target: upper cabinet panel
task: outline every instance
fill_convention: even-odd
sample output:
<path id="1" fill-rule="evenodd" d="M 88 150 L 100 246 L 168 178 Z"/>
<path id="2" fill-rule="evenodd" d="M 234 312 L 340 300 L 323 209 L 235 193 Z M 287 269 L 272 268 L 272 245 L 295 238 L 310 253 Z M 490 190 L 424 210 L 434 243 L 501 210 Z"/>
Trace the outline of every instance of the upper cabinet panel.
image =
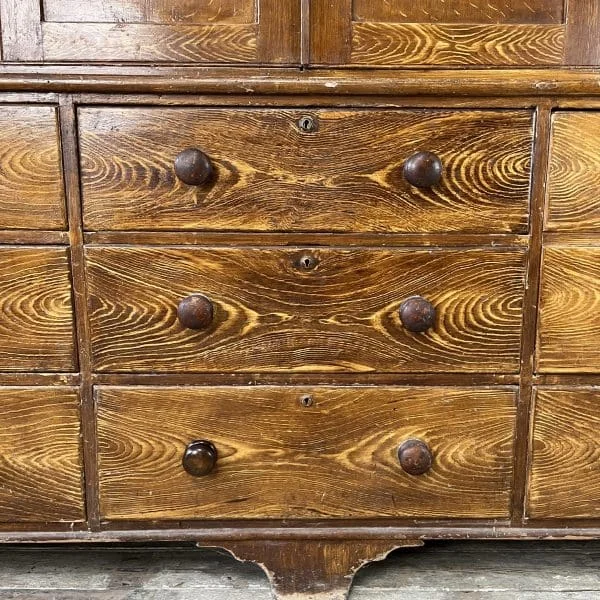
<path id="1" fill-rule="evenodd" d="M 600 63 L 600 44 L 597 33 L 600 23 L 600 2 L 594 0 L 419 0 L 310 0 L 311 39 L 310 60 L 315 65 L 390 66 L 436 66 L 441 67 L 488 66 L 511 67 L 579 65 L 592 65 Z"/>
<path id="2" fill-rule="evenodd" d="M 4 61 L 139 62 L 227 64 L 295 64 L 300 60 L 300 0 L 85 0 L 1 0 Z"/>

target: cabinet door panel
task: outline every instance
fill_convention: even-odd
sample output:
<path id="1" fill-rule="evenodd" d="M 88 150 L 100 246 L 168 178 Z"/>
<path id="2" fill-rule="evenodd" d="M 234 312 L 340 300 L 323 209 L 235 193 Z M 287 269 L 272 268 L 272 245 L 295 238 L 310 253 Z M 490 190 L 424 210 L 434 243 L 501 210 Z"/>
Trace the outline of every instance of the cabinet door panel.
<path id="1" fill-rule="evenodd" d="M 232 63 L 263 63 L 292 64 L 298 62 L 300 49 L 300 0 L 91 0 L 83 4 L 77 0 L 5 0 L 2 7 L 4 59 L 18 61 L 110 61 Z"/>
<path id="2" fill-rule="evenodd" d="M 437 66 L 518 66 L 593 65 L 600 63 L 600 44 L 596 33 L 600 24 L 600 8 L 595 0 L 452 0 L 445 2 L 427 0 L 417 3 L 406 0 L 314 0 L 311 4 L 311 63 L 374 66 L 432 65 Z"/>

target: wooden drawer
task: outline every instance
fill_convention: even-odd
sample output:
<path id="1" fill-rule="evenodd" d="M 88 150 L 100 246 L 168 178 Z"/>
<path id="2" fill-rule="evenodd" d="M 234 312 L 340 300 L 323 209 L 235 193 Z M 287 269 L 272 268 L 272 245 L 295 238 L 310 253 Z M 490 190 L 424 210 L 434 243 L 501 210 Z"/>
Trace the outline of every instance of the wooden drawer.
<path id="1" fill-rule="evenodd" d="M 534 518 L 600 518 L 600 392 L 599 388 L 538 388 L 536 392 L 533 434 L 533 455 L 530 473 L 529 494 L 529 515 Z"/>
<path id="2" fill-rule="evenodd" d="M 66 213 L 60 153 L 60 146 L 56 108 L 49 106 L 28 106 L 2 105 L 0 109 L 0 146 L 3 150 L 0 154 L 0 229 L 30 229 L 53 230 L 67 229 Z"/>
<path id="3" fill-rule="evenodd" d="M 492 388 L 258 387 L 101 387 L 96 390 L 99 445 L 100 508 L 103 519 L 160 519 L 351 518 L 381 516 L 458 517 L 509 517 L 516 393 L 514 388 Z M 422 467 L 423 474 L 409 474 L 400 466 L 398 448 L 412 438 L 425 443 L 422 450 L 433 463 L 427 471 L 427 460 L 411 460 L 403 453 L 403 464 Z M 188 444 L 200 441 L 208 443 L 202 452 Z M 202 475 L 191 476 L 184 468 L 202 468 Z"/>
<path id="4" fill-rule="evenodd" d="M 538 371 L 544 373 L 600 373 L 600 346 L 598 342 L 600 338 L 600 246 L 577 247 L 557 246 L 548 246 L 544 250 L 539 319 L 537 354 Z"/>
<path id="5" fill-rule="evenodd" d="M 277 371 L 416 372 L 518 372 L 526 250 L 522 249 L 361 249 L 145 247 L 96 247 L 86 249 L 93 362 L 94 370 L 105 372 L 273 372 Z M 414 325 L 426 325 L 429 318 L 430 329 L 413 333 Z"/>
<path id="6" fill-rule="evenodd" d="M 0 482 L 0 522 L 36 522 L 81 521 L 85 519 L 82 483 L 83 475 L 80 444 L 80 423 L 78 391 L 74 388 L 48 387 L 0 387 Z"/>
<path id="7" fill-rule="evenodd" d="M 66 248 L 48 247 L 0 247 L 0 355 L 0 371 L 74 371 L 77 367 L 74 343 L 74 330 L 68 252 Z"/>
<path id="8" fill-rule="evenodd" d="M 552 141 L 548 188 L 548 206 L 546 218 L 546 229 L 550 231 L 600 231 L 600 205 L 598 198 L 600 191 L 600 112 L 572 111 L 574 112 L 558 112 L 553 115 L 552 128 Z"/>
<path id="9" fill-rule="evenodd" d="M 166 230 L 424 232 L 527 232 L 532 140 L 532 115 L 531 111 L 353 110 L 198 109 L 116 108 L 93 107 L 79 110 L 84 216 L 86 230 Z M 441 182 L 428 188 L 411 185 L 403 174 L 410 158 L 422 151 L 434 153 L 441 161 Z M 175 174 L 174 161 L 183 150 L 197 148 L 208 157 L 209 166 L 198 153 L 177 171 L 185 177 L 213 175 L 202 185 L 185 185 Z M 434 180 L 439 174 L 439 164 L 424 163 L 415 175 Z M 301 131 L 300 123 L 315 131 Z"/>

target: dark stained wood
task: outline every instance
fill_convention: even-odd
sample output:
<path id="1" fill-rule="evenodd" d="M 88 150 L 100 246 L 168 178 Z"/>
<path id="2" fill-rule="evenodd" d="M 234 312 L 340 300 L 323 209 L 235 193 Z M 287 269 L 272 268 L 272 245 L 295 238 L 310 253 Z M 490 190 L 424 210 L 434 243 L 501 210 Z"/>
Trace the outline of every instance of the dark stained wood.
<path id="1" fill-rule="evenodd" d="M 555 389 L 537 388 L 535 402 L 535 415 L 533 427 L 533 454 L 529 488 L 528 513 L 533 518 L 563 517 L 569 519 L 580 517 L 600 518 L 600 446 L 598 442 L 598 432 L 600 425 L 600 392 L 593 388 L 571 388 Z"/>
<path id="2" fill-rule="evenodd" d="M 399 317 L 404 327 L 409 331 L 416 333 L 421 333 L 433 327 L 436 321 L 436 310 L 432 303 L 425 299 L 419 296 L 415 296 L 408 299 L 403 302 L 399 309 Z"/>
<path id="3" fill-rule="evenodd" d="M 398 456 L 400 464 L 403 470 L 409 474 L 417 476 L 427 473 L 432 467 L 434 457 L 427 443 L 422 440 L 416 439 L 408 439 L 403 442 L 398 449 Z"/>
<path id="4" fill-rule="evenodd" d="M 305 110 L 262 110 L 122 108 L 84 108 L 79 111 L 81 142 L 84 223 L 87 230 L 162 230 L 184 229 L 270 231 L 483 232 L 523 232 L 527 231 L 532 141 L 532 114 L 528 111 L 431 111 L 423 110 L 383 111 L 315 110 L 308 113 L 317 120 L 318 131 L 307 135 L 296 127 Z M 173 176 L 173 160 L 183 149 L 196 146 L 210 157 L 216 174 L 212 185 L 195 188 L 184 185 Z M 421 148 L 437 153 L 445 165 L 443 182 L 428 191 L 414 188 L 402 177 L 403 162 Z M 236 135 L 223 135 L 234 129 Z"/>
<path id="5" fill-rule="evenodd" d="M 237 560 L 255 562 L 264 571 L 272 585 L 274 596 L 277 600 L 305 598 L 310 599 L 346 599 L 354 577 L 362 567 L 371 562 L 384 560 L 391 551 L 401 548 L 422 546 L 423 542 L 419 540 L 394 541 L 390 540 L 362 541 L 323 541 L 299 540 L 284 542 L 265 542 L 239 541 L 224 545 L 224 549 L 231 553 Z"/>
<path id="6" fill-rule="evenodd" d="M 0 145 L 2 149 L 2 155 L 0 159 L 0 229 L 25 229 L 55 230 L 66 229 L 66 211 L 61 169 L 60 149 L 56 108 L 52 106 L 10 105 L 0 106 Z"/>
<path id="7" fill-rule="evenodd" d="M 309 62 L 313 64 L 345 64 L 349 62 L 352 42 L 351 15 L 353 0 L 311 0 L 309 17 L 310 33 L 309 37 L 310 43 Z"/>
<path id="8" fill-rule="evenodd" d="M 412 185 L 419 188 L 430 188 L 439 184 L 443 174 L 443 165 L 441 160 L 434 154 L 430 152 L 418 152 L 408 158 L 404 164 L 404 175 L 408 182 Z"/>
<path id="9" fill-rule="evenodd" d="M 575 65 L 600 65 L 600 43 L 598 33 L 600 29 L 600 4 L 595 0 L 568 0 L 567 5 L 565 63 Z"/>
<path id="10" fill-rule="evenodd" d="M 525 254 L 523 250 L 344 249 L 88 247 L 86 251 L 94 370 L 101 372 L 307 372 L 518 372 Z M 402 303 L 419 291 L 435 305 L 438 315 L 437 325 L 427 333 L 412 334 L 401 325 L 398 310 Z M 181 327 L 176 317 L 178 303 L 193 292 L 209 296 L 216 316 L 208 331 L 194 331 Z M 298 269 L 297 259 L 309 252 L 319 262 L 315 269 Z"/>
<path id="11" fill-rule="evenodd" d="M 47 247 L 38 249 L 2 247 L 0 251 L 0 324 L 0 371 L 76 371 L 71 290 L 67 252 L 65 248 Z"/>
<path id="12" fill-rule="evenodd" d="M 600 332 L 600 247 L 573 247 L 549 246 L 544 249 L 537 354 L 537 371 L 541 373 L 600 373 L 600 346 L 598 342 Z"/>
<path id="13" fill-rule="evenodd" d="M 301 25 L 302 21 L 301 8 L 301 0 L 259 0 L 260 15 L 257 44 L 257 50 L 258 62 L 265 64 L 299 64 L 301 59 Z"/>
<path id="14" fill-rule="evenodd" d="M 546 221 L 546 229 L 550 231 L 600 231 L 600 204 L 598 200 L 598 183 L 600 176 L 600 112 L 582 111 L 560 111 L 553 114 L 552 129 L 552 140 L 548 187 L 548 205 Z"/>
<path id="15" fill-rule="evenodd" d="M 213 177 L 214 171 L 209 157 L 199 149 L 192 148 L 184 150 L 175 157 L 174 166 L 174 170 L 176 175 L 185 185 L 198 186 L 205 184 Z"/>
<path id="16" fill-rule="evenodd" d="M 109 519 L 301 518 L 412 516 L 433 517 L 507 517 L 509 513 L 513 434 L 516 397 L 514 389 L 456 388 L 207 387 L 199 388 L 101 388 L 97 388 L 101 514 Z M 211 475 L 198 479 L 188 476 L 180 462 L 188 442 L 199 437 L 213 443 L 219 454 L 218 466 Z M 412 437 L 420 437 L 429 444 L 435 457 L 430 473 L 417 477 L 405 474 L 398 463 L 398 444 Z M 298 399 L 307 392 L 315 399 L 308 409 Z"/>
<path id="17" fill-rule="evenodd" d="M 218 452 L 214 445 L 210 442 L 205 440 L 192 441 L 186 448 L 182 460 L 182 466 L 187 473 L 195 477 L 202 477 L 207 476 L 215 469 L 218 458 Z"/>
<path id="18" fill-rule="evenodd" d="M 40 522 L 45 521 L 84 521 L 84 509 L 82 489 L 82 471 L 79 435 L 80 424 L 78 395 L 74 388 L 45 387 L 11 387 L 0 389 L 0 454 L 2 458 L 0 465 L 0 521 Z"/>
<path id="19" fill-rule="evenodd" d="M 179 304 L 177 308 L 177 317 L 182 326 L 191 329 L 207 329 L 212 323 L 214 316 L 214 311 L 213 306 L 210 300 L 201 294 L 193 294 L 183 299 Z"/>

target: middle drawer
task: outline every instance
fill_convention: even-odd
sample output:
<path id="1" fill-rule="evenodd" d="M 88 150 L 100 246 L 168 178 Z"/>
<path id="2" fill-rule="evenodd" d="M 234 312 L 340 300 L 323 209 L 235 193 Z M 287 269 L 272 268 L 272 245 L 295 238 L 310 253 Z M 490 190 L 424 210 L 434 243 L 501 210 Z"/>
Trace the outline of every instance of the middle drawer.
<path id="1" fill-rule="evenodd" d="M 518 372 L 526 254 L 525 248 L 482 249 L 260 248 L 139 247 L 94 246 L 86 248 L 93 368 L 100 372 L 327 372 Z"/>

